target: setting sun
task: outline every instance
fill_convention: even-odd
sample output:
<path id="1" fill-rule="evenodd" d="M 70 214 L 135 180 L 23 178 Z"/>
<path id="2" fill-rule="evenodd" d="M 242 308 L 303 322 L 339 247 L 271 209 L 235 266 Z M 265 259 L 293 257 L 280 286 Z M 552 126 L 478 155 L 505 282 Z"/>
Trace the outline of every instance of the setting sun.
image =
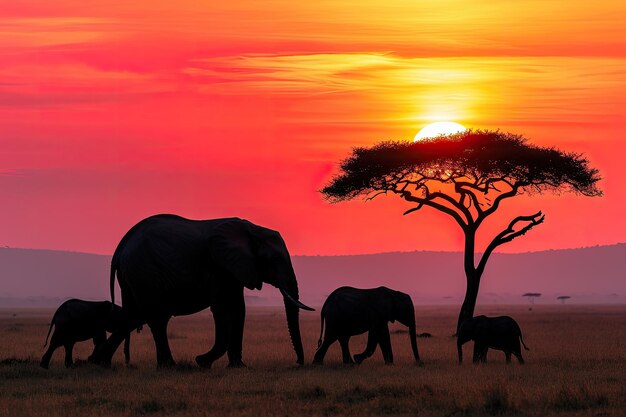
<path id="1" fill-rule="evenodd" d="M 428 124 L 417 133 L 413 141 L 418 141 L 422 140 L 426 138 L 430 138 L 439 136 L 444 135 L 449 135 L 465 131 L 467 129 L 459 123 L 444 121 L 446 122 L 437 122 Z"/>

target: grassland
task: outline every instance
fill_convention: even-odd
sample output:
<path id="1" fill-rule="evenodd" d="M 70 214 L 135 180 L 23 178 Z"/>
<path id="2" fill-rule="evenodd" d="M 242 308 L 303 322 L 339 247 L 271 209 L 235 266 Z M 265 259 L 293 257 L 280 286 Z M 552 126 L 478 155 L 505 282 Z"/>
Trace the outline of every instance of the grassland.
<path id="1" fill-rule="evenodd" d="M 418 340 L 419 350 L 427 366 L 419 369 L 412 361 L 407 335 L 392 325 L 395 366 L 385 366 L 379 352 L 360 366 L 342 366 L 338 344 L 330 349 L 324 367 L 292 366 L 295 356 L 289 342 L 284 313 L 279 308 L 253 308 L 248 311 L 244 344 L 245 369 L 226 369 L 225 357 L 209 371 L 199 370 L 193 363 L 194 356 L 207 350 L 213 339 L 212 320 L 208 312 L 189 317 L 174 318 L 170 325 L 170 342 L 179 366 L 170 370 L 155 370 L 154 350 L 149 329 L 134 337 L 131 348 L 132 366 L 125 367 L 119 350 L 111 370 L 80 363 L 72 369 L 64 369 L 62 349 L 56 352 L 48 371 L 39 368 L 38 364 L 52 311 L 32 310 L 0 310 L 0 416 L 120 416 L 165 415 L 188 416 L 206 415 L 227 416 L 323 416 L 338 415 L 361 416 L 397 415 L 402 416 L 626 416 L 626 306 L 535 306 L 533 312 L 522 306 L 483 307 L 477 313 L 490 315 L 509 314 L 518 319 L 531 352 L 524 352 L 527 364 L 505 365 L 501 352 L 490 352 L 488 364 L 478 366 L 456 364 L 455 341 L 452 337 L 457 307 L 417 307 L 418 332 L 431 332 L 432 338 Z M 319 333 L 319 313 L 303 313 L 301 321 L 306 355 L 310 363 Z M 90 344 L 86 342 L 75 346 L 75 358 L 85 359 L 91 351 Z M 351 340 L 352 353 L 360 351 L 366 342 L 363 336 Z M 465 348 L 465 358 L 472 357 L 469 343 Z"/>

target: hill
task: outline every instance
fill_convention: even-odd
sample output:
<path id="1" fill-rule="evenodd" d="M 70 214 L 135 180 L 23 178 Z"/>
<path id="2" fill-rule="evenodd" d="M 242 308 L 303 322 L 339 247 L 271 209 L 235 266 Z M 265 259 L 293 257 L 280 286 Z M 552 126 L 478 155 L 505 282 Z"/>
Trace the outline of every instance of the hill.
<path id="1" fill-rule="evenodd" d="M 482 281 L 479 303 L 527 303 L 520 295 L 526 292 L 538 292 L 544 294 L 536 303 L 555 303 L 558 295 L 572 295 L 568 303 L 626 303 L 626 281 L 623 276 L 626 266 L 626 243 L 608 246 L 514 254 L 493 254 Z M 320 305 L 331 290 L 343 285 L 363 287 L 387 286 L 410 293 L 417 303 L 457 303 L 462 299 L 465 286 L 461 253 L 449 252 L 421 252 L 339 256 L 293 256 L 293 263 L 299 281 L 301 297 L 307 304 Z M 56 305 L 60 300 L 70 297 L 90 299 L 109 299 L 108 282 L 110 256 L 71 252 L 25 249 L 0 248 L 0 307 L 19 306 L 43 306 Z M 267 285 L 261 292 L 248 292 L 248 302 L 252 304 L 275 304 L 280 302 L 280 292 Z"/>

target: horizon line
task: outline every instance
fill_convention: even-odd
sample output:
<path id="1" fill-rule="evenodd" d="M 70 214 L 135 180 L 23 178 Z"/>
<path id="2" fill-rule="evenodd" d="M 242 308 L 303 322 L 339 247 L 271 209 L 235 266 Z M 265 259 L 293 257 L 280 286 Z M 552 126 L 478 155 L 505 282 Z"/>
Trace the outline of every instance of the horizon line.
<path id="1" fill-rule="evenodd" d="M 291 254 L 290 257 L 346 257 L 369 256 L 396 254 L 428 253 L 447 254 L 464 254 L 462 250 L 453 251 L 437 250 L 419 250 L 400 251 L 390 251 L 363 253 L 345 254 Z M 586 246 L 563 248 L 554 248 L 538 250 L 534 250 L 521 252 L 503 252 L 495 251 L 494 254 L 505 255 L 515 255 L 532 254 L 545 252 L 566 251 L 599 248 L 605 248 L 623 245 L 626 245 L 626 241 L 607 244 L 598 244 Z M 0 250 L 19 250 L 42 251 L 70 253 L 98 256 L 112 256 L 112 253 L 104 253 L 88 252 L 77 250 L 61 249 L 39 248 L 11 247 L 7 245 L 0 247 Z M 478 251 L 475 255 L 481 254 L 484 252 Z"/>

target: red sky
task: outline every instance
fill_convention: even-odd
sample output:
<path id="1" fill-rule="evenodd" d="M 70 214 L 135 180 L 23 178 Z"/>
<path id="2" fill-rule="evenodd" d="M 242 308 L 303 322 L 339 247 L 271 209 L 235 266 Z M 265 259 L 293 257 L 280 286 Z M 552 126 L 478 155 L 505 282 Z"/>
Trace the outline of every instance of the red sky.
<path id="1" fill-rule="evenodd" d="M 482 232 L 488 238 L 516 215 L 545 211 L 546 222 L 502 249 L 513 252 L 626 242 L 624 152 L 626 148 L 626 4 L 622 1 L 474 1 L 448 0 L 432 2 L 348 1 L 232 1 L 226 2 L 172 1 L 85 1 L 0 0 L 0 190 L 1 194 L 0 245 L 111 253 L 124 232 L 141 218 L 166 211 L 194 218 L 238 216 L 281 231 L 293 254 L 343 254 L 417 250 L 460 250 L 461 235 L 455 222 L 440 213 L 423 210 L 405 217 L 400 214 L 409 207 L 394 197 L 329 205 L 318 192 L 353 146 L 366 146 L 388 139 L 411 140 L 420 128 L 433 121 L 451 120 L 473 128 L 496 128 L 526 135 L 532 143 L 584 153 L 603 175 L 604 198 L 549 195 L 510 200 Z"/>

